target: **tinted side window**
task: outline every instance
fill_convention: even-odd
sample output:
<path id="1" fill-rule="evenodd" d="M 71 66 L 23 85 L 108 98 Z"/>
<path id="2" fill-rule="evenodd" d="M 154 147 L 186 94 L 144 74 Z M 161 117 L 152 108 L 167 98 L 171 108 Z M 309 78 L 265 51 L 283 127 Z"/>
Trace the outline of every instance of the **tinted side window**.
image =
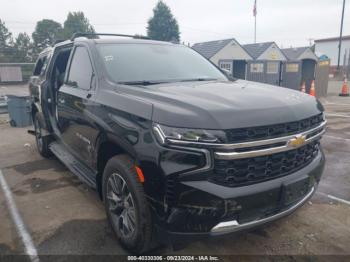
<path id="1" fill-rule="evenodd" d="M 47 57 L 45 56 L 40 58 L 39 58 L 34 69 L 33 75 L 36 76 L 40 75 L 43 69 L 43 66 L 45 62 L 47 59 Z"/>
<path id="2" fill-rule="evenodd" d="M 41 69 L 40 75 L 43 76 L 46 72 L 48 67 L 49 61 L 49 56 L 46 56 L 44 59 L 42 68 Z"/>
<path id="3" fill-rule="evenodd" d="M 92 76 L 92 72 L 93 72 L 91 63 L 87 49 L 83 47 L 77 47 L 74 52 L 70 68 L 68 79 L 68 84 L 82 89 L 90 89 L 90 84 Z"/>

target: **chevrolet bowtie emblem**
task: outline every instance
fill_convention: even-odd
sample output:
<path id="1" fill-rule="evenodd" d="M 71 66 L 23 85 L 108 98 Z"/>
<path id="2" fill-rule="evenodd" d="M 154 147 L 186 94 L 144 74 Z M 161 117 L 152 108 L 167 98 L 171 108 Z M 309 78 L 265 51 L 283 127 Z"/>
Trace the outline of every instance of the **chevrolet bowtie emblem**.
<path id="1" fill-rule="evenodd" d="M 288 145 L 288 146 L 293 147 L 299 147 L 305 144 L 306 140 L 306 136 L 302 135 L 297 135 L 296 137 L 289 140 Z"/>

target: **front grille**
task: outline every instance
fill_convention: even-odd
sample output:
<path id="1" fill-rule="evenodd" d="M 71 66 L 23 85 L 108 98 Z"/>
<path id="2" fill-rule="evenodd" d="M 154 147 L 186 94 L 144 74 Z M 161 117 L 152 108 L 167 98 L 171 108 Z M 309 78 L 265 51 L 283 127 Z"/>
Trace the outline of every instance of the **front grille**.
<path id="1" fill-rule="evenodd" d="M 212 182 L 223 185 L 232 187 L 246 185 L 260 182 L 287 175 L 300 169 L 309 164 L 316 156 L 319 150 L 319 139 L 299 148 L 284 152 L 263 156 L 249 158 L 230 160 L 225 160 L 215 159 L 214 164 L 214 173 L 210 179 Z"/>
<path id="2" fill-rule="evenodd" d="M 253 127 L 236 129 L 226 130 L 227 142 L 230 143 L 237 143 L 242 142 L 253 141 L 263 139 L 269 139 L 284 136 L 290 135 L 306 131 L 320 125 L 323 120 L 322 114 L 320 114 L 315 116 L 298 121 L 280 124 L 265 126 Z"/>

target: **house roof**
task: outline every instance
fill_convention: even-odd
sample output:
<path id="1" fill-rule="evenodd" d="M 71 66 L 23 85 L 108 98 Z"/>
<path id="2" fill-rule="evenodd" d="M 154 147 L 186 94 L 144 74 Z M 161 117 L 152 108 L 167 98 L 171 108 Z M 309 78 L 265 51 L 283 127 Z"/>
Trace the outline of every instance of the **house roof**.
<path id="1" fill-rule="evenodd" d="M 219 40 L 206 42 L 198 43 L 194 44 L 192 47 L 194 50 L 201 54 L 205 57 L 209 59 L 217 53 L 229 43 L 233 40 L 235 40 L 234 38 L 230 38 L 230 39 Z"/>
<path id="2" fill-rule="evenodd" d="M 243 45 L 243 48 L 255 59 L 256 59 L 261 55 L 262 55 L 264 51 L 268 49 L 274 42 L 263 42 L 265 43 L 261 43 L 249 44 Z"/>
<path id="3" fill-rule="evenodd" d="M 339 37 L 329 37 L 331 38 L 326 38 L 314 40 L 315 43 L 320 42 L 328 42 L 339 41 Z M 350 35 L 346 35 L 348 36 L 342 36 L 342 40 L 350 40 Z"/>
<path id="4" fill-rule="evenodd" d="M 298 60 L 298 58 L 310 47 L 300 47 L 296 48 L 290 48 L 282 49 L 282 51 L 289 60 Z"/>
<path id="5" fill-rule="evenodd" d="M 281 50 L 287 58 L 288 60 L 293 61 L 301 60 L 306 59 L 311 59 L 317 61 L 318 59 L 318 57 L 310 47 L 307 46 L 305 47 L 289 48 Z"/>

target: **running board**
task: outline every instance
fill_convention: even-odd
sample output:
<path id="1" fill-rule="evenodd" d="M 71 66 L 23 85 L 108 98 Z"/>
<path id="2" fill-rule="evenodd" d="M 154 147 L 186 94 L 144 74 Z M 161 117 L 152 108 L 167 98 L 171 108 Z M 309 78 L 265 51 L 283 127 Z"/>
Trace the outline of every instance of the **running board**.
<path id="1" fill-rule="evenodd" d="M 60 161 L 64 163 L 65 166 L 81 180 L 91 187 L 95 189 L 96 189 L 96 183 L 95 179 L 96 175 L 91 169 L 87 167 L 78 160 L 67 150 L 65 146 L 60 143 L 56 142 L 52 142 L 49 147 L 52 152 Z"/>

